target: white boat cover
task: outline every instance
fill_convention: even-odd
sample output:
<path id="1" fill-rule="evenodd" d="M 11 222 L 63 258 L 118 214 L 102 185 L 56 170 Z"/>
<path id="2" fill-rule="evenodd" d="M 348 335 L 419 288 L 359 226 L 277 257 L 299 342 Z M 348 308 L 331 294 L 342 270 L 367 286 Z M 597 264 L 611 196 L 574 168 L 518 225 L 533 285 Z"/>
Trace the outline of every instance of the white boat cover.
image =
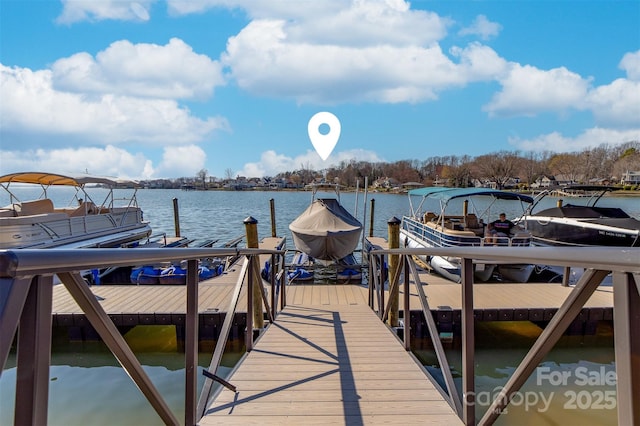
<path id="1" fill-rule="evenodd" d="M 352 253 L 358 245 L 362 228 L 362 224 L 334 199 L 317 199 L 289 225 L 296 249 L 314 258 L 322 260 L 338 260 Z"/>

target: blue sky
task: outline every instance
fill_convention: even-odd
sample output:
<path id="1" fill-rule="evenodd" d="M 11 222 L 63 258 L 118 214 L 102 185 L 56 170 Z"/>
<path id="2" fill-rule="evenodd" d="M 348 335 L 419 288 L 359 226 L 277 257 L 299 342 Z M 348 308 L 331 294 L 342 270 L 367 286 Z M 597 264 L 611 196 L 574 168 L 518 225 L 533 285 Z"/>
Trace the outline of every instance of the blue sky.
<path id="1" fill-rule="evenodd" d="M 250 177 L 271 176 L 283 171 L 309 167 L 319 170 L 352 159 L 370 161 L 423 160 L 432 156 L 479 155 L 502 150 L 572 152 L 604 144 L 614 145 L 640 139 L 640 1 L 473 1 L 259 0 L 62 0 L 0 0 L 0 173 L 35 170 L 106 175 L 142 179 L 194 176 L 201 168 L 222 179 L 229 172 Z M 340 120 L 342 132 L 333 153 L 324 162 L 313 148 L 306 132 L 309 119 L 318 111 L 332 112 Z"/>

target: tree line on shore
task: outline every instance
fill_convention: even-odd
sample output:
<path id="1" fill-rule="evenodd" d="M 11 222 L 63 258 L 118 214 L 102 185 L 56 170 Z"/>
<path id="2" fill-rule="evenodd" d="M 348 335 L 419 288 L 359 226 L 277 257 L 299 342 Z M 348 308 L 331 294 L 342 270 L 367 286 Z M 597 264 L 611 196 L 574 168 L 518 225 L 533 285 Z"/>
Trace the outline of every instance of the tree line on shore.
<path id="1" fill-rule="evenodd" d="M 489 183 L 499 189 L 512 186 L 515 181 L 522 190 L 530 188 L 543 177 L 560 177 L 563 182 L 587 184 L 619 184 L 623 176 L 630 171 L 640 171 L 640 141 L 632 141 L 620 145 L 610 146 L 605 144 L 578 152 L 570 153 L 499 151 L 474 157 L 467 155 L 434 156 L 421 160 L 403 160 L 392 162 L 342 161 L 337 165 L 321 170 L 315 170 L 307 164 L 296 170 L 284 172 L 272 177 L 258 178 L 235 176 L 232 170 L 227 169 L 224 178 L 211 177 L 204 168 L 195 177 L 178 179 L 166 183 L 175 187 L 191 186 L 195 189 L 212 189 L 240 181 L 249 182 L 260 181 L 262 185 L 289 185 L 284 187 L 298 188 L 321 179 L 340 182 L 341 186 L 352 187 L 363 184 L 365 176 L 370 185 L 382 182 L 399 185 L 410 182 L 425 185 L 437 184 L 446 186 L 461 187 L 473 186 L 474 182 Z"/>

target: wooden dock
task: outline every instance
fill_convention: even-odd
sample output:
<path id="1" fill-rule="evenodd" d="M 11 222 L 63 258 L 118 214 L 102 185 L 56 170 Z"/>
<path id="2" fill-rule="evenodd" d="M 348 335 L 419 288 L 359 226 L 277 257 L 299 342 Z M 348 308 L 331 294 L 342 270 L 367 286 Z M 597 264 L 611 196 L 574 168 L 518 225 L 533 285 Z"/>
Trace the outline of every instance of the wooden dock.
<path id="1" fill-rule="evenodd" d="M 369 306 L 369 289 L 364 284 L 291 284 L 286 287 L 286 306 L 258 339 L 251 351 L 226 379 L 237 389 L 218 387 L 198 424 L 348 424 L 462 424 L 461 420 L 415 358 Z M 473 286 L 475 319 L 479 321 L 533 321 L 543 326 L 550 321 L 573 289 L 559 284 L 527 283 L 478 283 Z M 127 327 L 143 324 L 175 325 L 180 342 L 186 317 L 186 286 L 132 286 L 93 286 L 92 291 L 116 325 Z M 217 340 L 243 265 L 241 260 L 220 277 L 201 282 L 198 286 L 199 340 Z M 460 328 L 462 301 L 461 286 L 423 269 L 417 271 L 440 336 L 450 338 Z M 595 332 L 597 321 L 613 319 L 613 289 L 602 285 L 592 295 L 568 331 L 572 334 Z M 64 286 L 54 286 L 54 325 L 84 330 L 91 328 Z M 427 328 L 421 311 L 422 307 L 415 285 L 411 282 L 409 300 L 411 318 L 403 318 L 413 337 L 427 336 Z M 246 285 L 241 293 L 230 338 L 241 338 L 246 327 Z M 263 241 L 263 247 L 270 248 L 278 239 Z M 389 293 L 385 289 L 384 296 L 387 305 Z"/>
<path id="2" fill-rule="evenodd" d="M 185 286 L 151 285 L 96 285 L 91 289 L 117 327 L 130 327 L 141 325 L 176 325 L 179 333 L 185 321 L 186 303 Z M 477 321 L 525 321 L 544 322 L 550 320 L 572 289 L 558 284 L 528 283 L 478 283 L 474 288 L 474 311 Z M 199 292 L 200 340 L 216 340 L 243 264 L 237 263 L 223 275 L 199 284 Z M 461 286 L 423 269 L 419 275 L 430 307 L 440 331 L 451 331 L 461 323 Z M 287 287 L 287 305 L 332 306 L 338 304 L 366 304 L 368 289 L 363 284 L 327 285 L 292 284 Z M 53 326 L 69 327 L 74 339 L 95 338 L 85 316 L 62 284 L 53 288 Z M 576 320 L 573 333 L 588 332 L 597 321 L 613 319 L 613 287 L 600 286 L 586 304 Z M 241 296 L 234 324 L 233 337 L 240 337 L 246 314 L 246 288 Z M 413 286 L 410 297 L 411 316 L 420 317 L 421 303 Z M 276 238 L 265 238 L 260 247 L 273 248 L 281 241 Z M 412 329 L 421 335 L 424 323 L 412 321 Z M 385 244 L 383 239 L 373 239 L 376 244 Z"/>
<path id="3" fill-rule="evenodd" d="M 354 286 L 321 286 L 325 289 L 333 289 L 335 298 L 326 304 L 304 303 L 293 303 L 280 313 L 276 323 L 270 326 L 244 361 L 228 380 L 237 388 L 236 393 L 224 388 L 209 407 L 199 425 L 223 424 L 227 425 L 342 424 L 358 425 L 371 424 L 400 424 L 404 425 L 445 424 L 461 424 L 460 420 L 426 376 L 417 362 L 403 347 L 401 343 L 370 309 L 360 293 L 350 291 Z M 317 295 L 329 293 L 318 289 Z"/>
<path id="4" fill-rule="evenodd" d="M 186 294 L 184 286 L 98 285 L 91 288 L 109 316 L 117 326 L 126 328 L 141 325 L 175 325 L 180 341 L 186 314 Z M 478 283 L 474 288 L 474 313 L 477 321 L 531 321 L 543 323 L 551 319 L 573 288 L 557 284 L 529 283 Z M 233 265 L 224 275 L 199 283 L 198 308 L 200 319 L 199 332 L 201 341 L 216 341 L 242 266 L 241 261 Z M 446 332 L 455 331 L 461 322 L 462 295 L 461 286 L 423 269 L 419 275 L 438 329 Z M 288 305 L 332 306 L 338 304 L 366 304 L 368 292 L 366 285 L 359 284 L 339 285 L 294 284 L 287 286 L 287 301 Z M 69 327 L 71 339 L 97 339 L 85 316 L 63 285 L 55 285 L 53 291 L 53 326 Z M 587 302 L 569 331 L 573 334 L 589 334 L 594 331 L 597 321 L 613 319 L 613 287 L 600 286 Z M 412 284 L 410 303 L 412 314 L 411 328 L 414 334 L 421 337 L 426 335 L 419 297 Z M 241 294 L 231 338 L 240 338 L 245 325 L 246 309 L 246 288 Z M 262 240 L 260 244 L 261 248 L 275 248 L 282 240 L 270 237 Z M 384 238 L 368 238 L 372 243 L 382 247 L 387 246 Z"/>
<path id="5" fill-rule="evenodd" d="M 183 325 L 186 309 L 185 286 L 113 286 L 93 286 L 92 290 L 107 313 L 117 326 L 156 325 Z M 474 286 L 474 307 L 476 319 L 480 321 L 549 321 L 572 289 L 558 284 L 540 284 L 536 283 L 516 284 L 490 284 L 484 283 Z M 351 301 L 366 300 L 368 289 L 363 285 L 315 285 L 304 284 L 287 286 L 287 300 L 289 304 L 304 303 L 322 305 L 330 305 L 343 300 Z M 202 332 L 215 333 L 210 335 L 213 340 L 228 307 L 235 282 L 221 279 L 199 285 L 199 309 Z M 439 323 L 459 323 L 461 306 L 461 290 L 459 285 L 443 281 L 440 277 L 427 274 L 423 279 L 427 284 L 423 284 L 432 312 Z M 83 313 L 62 285 L 56 285 L 53 294 L 53 326 L 82 327 L 89 325 Z M 581 321 L 611 320 L 613 316 L 613 287 L 600 287 L 591 297 L 577 318 Z M 422 309 L 417 294 L 413 289 L 410 299 L 411 311 Z M 240 300 L 238 313 L 243 315 L 247 310 L 244 293 Z"/>

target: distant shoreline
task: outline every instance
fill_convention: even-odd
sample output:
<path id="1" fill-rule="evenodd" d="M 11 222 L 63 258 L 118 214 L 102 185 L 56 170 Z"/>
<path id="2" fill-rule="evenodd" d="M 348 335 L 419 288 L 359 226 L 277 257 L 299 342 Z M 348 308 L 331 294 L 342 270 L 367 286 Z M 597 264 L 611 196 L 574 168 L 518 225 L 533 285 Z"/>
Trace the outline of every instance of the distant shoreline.
<path id="1" fill-rule="evenodd" d="M 602 197 L 612 198 L 619 197 L 640 197 L 640 190 L 618 190 L 620 191 L 614 191 L 606 194 Z M 562 195 L 551 195 L 550 193 L 549 197 L 566 198 L 588 198 L 586 197 L 582 197 L 567 195 L 568 194 Z M 529 194 L 533 195 L 536 194 L 540 194 L 540 192 L 528 191 L 521 191 L 521 193 Z"/>
<path id="2" fill-rule="evenodd" d="M 221 191 L 240 192 L 247 191 L 280 192 L 311 192 L 311 189 L 295 188 L 264 188 L 260 187 L 239 189 L 221 188 L 209 188 L 205 189 L 199 188 L 182 189 L 184 191 Z M 604 197 L 640 197 L 640 190 L 618 190 L 604 195 Z M 372 193 L 405 194 L 409 191 L 407 190 L 398 191 L 374 189 L 369 188 L 367 192 Z M 533 196 L 538 195 L 544 191 L 538 191 L 524 190 L 520 191 L 516 190 L 504 190 L 508 192 L 515 192 L 523 194 L 527 194 Z M 549 194 L 550 197 L 564 198 L 586 198 L 582 197 L 567 195 L 553 195 Z M 341 188 L 339 191 L 345 193 L 356 192 L 356 188 Z M 146 189 L 179 189 L 181 188 L 143 188 Z M 363 192 L 365 188 L 359 188 L 358 191 Z"/>

